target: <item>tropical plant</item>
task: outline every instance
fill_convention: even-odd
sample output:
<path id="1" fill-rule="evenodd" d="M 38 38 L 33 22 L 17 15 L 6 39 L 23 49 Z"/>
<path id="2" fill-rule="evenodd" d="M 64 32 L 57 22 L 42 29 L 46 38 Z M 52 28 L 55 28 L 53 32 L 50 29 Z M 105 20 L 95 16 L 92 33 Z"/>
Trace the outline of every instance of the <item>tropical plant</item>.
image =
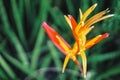
<path id="1" fill-rule="evenodd" d="M 96 28 L 91 31 L 93 32 L 86 37 L 91 38 L 99 34 L 101 34 L 105 32 L 107 32 L 111 35 L 109 37 L 101 42 L 100 43 L 89 50 L 88 49 L 86 53 L 88 60 L 88 66 L 87 79 L 94 80 L 104 80 L 102 79 L 111 80 L 119 80 L 120 70 L 119 58 L 120 56 L 120 41 L 119 43 L 120 38 L 119 34 L 120 30 L 120 0 L 113 0 L 111 1 L 103 0 L 52 0 L 0 0 L 0 79 L 3 80 L 21 80 L 26 79 L 47 80 L 45 79 L 51 80 L 55 79 L 62 80 L 76 80 L 82 78 L 82 76 L 78 77 L 78 75 L 73 74 L 74 70 L 75 71 L 79 72 L 77 74 L 81 75 L 81 74 L 78 69 L 71 60 L 69 64 L 68 65 L 67 69 L 72 70 L 72 73 L 67 73 L 62 74 L 61 70 L 58 70 L 56 74 L 53 74 L 56 72 L 52 71 L 45 72 L 41 73 L 38 71 L 44 68 L 53 70 L 50 68 L 52 67 L 60 69 L 62 66 L 62 62 L 63 64 L 64 57 L 58 50 L 51 42 L 46 35 L 41 25 L 43 21 L 45 21 L 49 23 L 54 29 L 58 31 L 68 43 L 72 46 L 74 42 L 73 36 L 69 38 L 69 35 L 72 35 L 71 31 L 66 22 L 63 15 L 70 14 L 74 16 L 76 20 L 80 21 L 79 20 L 78 11 L 80 7 L 83 12 L 84 12 L 92 5 L 95 3 L 98 3 L 98 7 L 95 10 L 89 17 L 99 12 L 108 8 L 109 8 L 110 12 L 110 14 L 115 14 L 115 16 L 109 19 L 107 19 L 101 22 L 96 24 Z M 81 61 L 81 57 L 78 57 L 80 62 Z"/>

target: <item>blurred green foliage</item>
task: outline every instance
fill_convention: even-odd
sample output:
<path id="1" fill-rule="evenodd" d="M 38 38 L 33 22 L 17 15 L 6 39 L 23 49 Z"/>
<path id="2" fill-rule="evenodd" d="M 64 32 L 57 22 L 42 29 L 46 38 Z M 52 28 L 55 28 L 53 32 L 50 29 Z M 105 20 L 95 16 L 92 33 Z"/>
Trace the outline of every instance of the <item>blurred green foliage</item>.
<path id="1" fill-rule="evenodd" d="M 88 65 L 88 79 L 91 80 L 118 80 L 120 79 L 119 74 L 120 76 L 120 62 L 119 64 L 120 56 L 120 4 L 120 0 L 66 0 L 15 0 L 0 0 L 0 80 L 22 80 L 26 78 L 27 76 L 31 76 L 32 77 L 32 73 L 34 76 L 34 73 L 40 69 L 45 68 L 54 67 L 61 68 L 63 63 L 64 55 L 54 46 L 46 35 L 44 31 L 41 26 L 41 22 L 45 21 L 48 23 L 65 38 L 66 41 L 72 45 L 74 40 L 69 27 L 65 20 L 63 15 L 72 14 L 75 18 L 75 19 L 79 20 L 79 9 L 80 7 L 84 13 L 92 4 L 97 3 L 98 3 L 98 5 L 94 12 L 90 16 L 97 13 L 102 10 L 107 9 L 105 8 L 110 8 L 111 12 L 110 13 L 116 15 L 113 17 L 105 20 L 96 24 L 95 25 L 95 29 L 87 36 L 90 38 L 99 34 L 106 32 L 110 33 L 110 37 L 104 40 L 97 45 L 87 51 Z M 69 74 L 62 74 L 60 75 L 59 75 L 57 80 L 78 80 L 78 77 L 73 76 Z M 40 74 L 33 78 L 35 80 L 45 80 L 49 78 L 48 80 L 55 80 L 56 75 L 51 73 L 48 75 L 52 75 L 53 79 L 51 79 L 47 76 L 44 75 L 46 74 Z M 66 68 L 71 69 L 79 72 L 79 71 L 76 65 L 75 65 L 71 60 Z M 78 57 L 80 61 L 81 63 L 81 61 L 80 57 Z"/>

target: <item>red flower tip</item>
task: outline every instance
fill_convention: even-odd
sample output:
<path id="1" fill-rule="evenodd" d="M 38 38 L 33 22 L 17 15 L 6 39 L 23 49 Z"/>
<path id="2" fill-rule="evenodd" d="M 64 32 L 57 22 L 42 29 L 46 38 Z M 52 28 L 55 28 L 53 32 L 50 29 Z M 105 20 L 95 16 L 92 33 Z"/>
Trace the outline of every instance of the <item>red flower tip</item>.
<path id="1" fill-rule="evenodd" d="M 72 25 L 72 29 L 74 30 L 76 28 L 77 24 L 77 23 L 72 15 L 68 15 L 68 16 L 70 20 Z"/>
<path id="2" fill-rule="evenodd" d="M 104 38 L 105 38 L 109 37 L 109 33 L 105 33 L 104 35 L 103 33 Z"/>
<path id="3" fill-rule="evenodd" d="M 43 27 L 47 26 L 47 24 L 48 23 L 44 22 L 42 24 Z"/>
<path id="4" fill-rule="evenodd" d="M 68 15 L 68 16 L 71 20 L 72 16 L 72 15 Z"/>

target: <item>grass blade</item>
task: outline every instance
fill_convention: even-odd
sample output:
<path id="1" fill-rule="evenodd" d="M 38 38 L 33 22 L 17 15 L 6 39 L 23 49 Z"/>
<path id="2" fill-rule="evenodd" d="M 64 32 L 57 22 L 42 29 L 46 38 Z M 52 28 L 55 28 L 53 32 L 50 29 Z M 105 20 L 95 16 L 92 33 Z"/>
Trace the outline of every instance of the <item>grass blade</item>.
<path id="1" fill-rule="evenodd" d="M 3 68 L 2 70 L 0 65 L 0 79 L 4 80 L 8 80 L 8 78 L 4 71 L 3 72 Z"/>
<path id="2" fill-rule="evenodd" d="M 81 7 L 83 14 L 89 7 L 89 1 L 87 0 L 82 0 L 80 5 L 80 9 Z"/>
<path id="3" fill-rule="evenodd" d="M 117 65 L 117 66 L 111 69 L 110 69 L 98 76 L 97 80 L 101 80 L 109 78 L 116 75 L 120 74 L 120 65 Z"/>
<path id="4" fill-rule="evenodd" d="M 31 72 L 31 70 L 26 66 L 21 63 L 16 59 L 9 55 L 10 54 L 6 51 L 8 50 L 1 50 L 0 52 L 5 56 L 7 60 L 11 62 L 11 63 L 22 71 L 27 74 L 30 74 Z M 22 65 L 22 66 L 21 67 L 21 65 Z"/>
<path id="5" fill-rule="evenodd" d="M 19 13 L 22 21 L 23 17 L 23 13 L 24 9 L 23 10 L 24 6 L 23 0 L 19 0 L 19 8 L 18 6 L 19 10 Z"/>
<path id="6" fill-rule="evenodd" d="M 30 22 L 32 22 L 32 20 L 31 17 L 34 18 L 32 17 L 33 16 L 33 12 L 31 10 L 32 7 L 31 7 L 31 5 L 30 5 L 30 0 L 24 0 L 24 3 L 25 3 L 26 15 L 28 20 L 30 20 Z M 33 3 L 35 3 L 33 2 Z M 31 16 L 31 17 L 30 16 Z M 34 19 L 33 20 L 34 20 Z"/>
<path id="7" fill-rule="evenodd" d="M 89 60 L 88 64 L 89 62 L 94 63 L 101 62 L 106 60 L 115 58 L 119 56 L 120 54 L 120 52 L 119 51 L 115 51 L 115 52 L 106 53 L 102 55 L 100 54 L 95 54 L 89 57 L 88 62 Z"/>
<path id="8" fill-rule="evenodd" d="M 50 54 L 46 55 L 42 60 L 42 62 L 40 66 L 42 67 L 40 68 L 43 68 L 48 67 L 50 63 L 52 58 L 51 58 Z"/>
<path id="9" fill-rule="evenodd" d="M 49 40 L 47 44 L 48 46 L 48 47 L 50 50 L 51 55 L 55 63 L 56 67 L 61 68 L 62 67 L 62 63 L 61 63 L 59 54 L 58 53 L 55 49 L 55 47 Z"/>
<path id="10" fill-rule="evenodd" d="M 38 57 L 39 57 L 41 49 L 41 47 L 40 47 L 44 38 L 44 30 L 41 28 L 39 32 L 39 34 L 34 48 L 32 54 L 31 64 L 31 68 L 34 70 L 37 66 Z"/>
<path id="11" fill-rule="evenodd" d="M 23 63 L 24 65 L 28 65 L 28 62 L 26 54 L 24 51 L 24 50 L 17 37 L 13 30 L 10 28 L 10 26 L 7 16 L 7 12 L 6 14 L 5 8 L 3 4 L 3 2 L 4 1 L 0 0 L 0 7 L 1 13 L 1 17 L 4 27 L 3 26 L 4 32 L 6 35 L 7 37 L 8 35 L 8 37 L 17 51 L 18 53 L 18 55 L 20 59 Z"/>
<path id="12" fill-rule="evenodd" d="M 32 40 L 29 42 L 33 42 L 34 41 L 36 36 L 37 36 L 37 33 L 39 33 L 39 28 L 41 27 L 39 27 L 42 22 L 47 20 L 48 15 L 48 11 L 51 4 L 51 0 L 41 0 L 39 1 L 40 9 L 39 7 L 39 12 L 38 16 L 37 16 L 35 21 L 34 24 L 33 30 L 31 34 L 30 40 Z"/>
<path id="13" fill-rule="evenodd" d="M 26 45 L 27 42 L 26 41 L 25 34 L 23 28 L 22 22 L 22 18 L 21 18 L 19 13 L 21 13 L 17 10 L 19 10 L 17 4 L 16 5 L 16 0 L 11 0 L 11 4 L 13 12 L 13 16 L 15 21 L 18 33 L 19 36 L 21 41 L 24 45 L 26 48 L 27 44 Z"/>
<path id="14" fill-rule="evenodd" d="M 40 49 L 41 51 L 40 46 L 41 45 L 44 38 L 44 31 L 41 26 L 39 30 L 39 26 L 42 21 L 47 19 L 48 11 L 49 6 L 50 8 L 50 4 L 51 0 L 47 1 L 49 0 L 45 1 L 47 0 L 41 0 L 40 2 L 41 6 L 41 10 L 39 14 L 39 16 L 36 20 L 34 25 L 33 32 L 31 35 L 31 41 L 34 41 L 35 37 L 34 39 L 35 35 L 37 35 L 36 33 L 38 30 L 38 34 L 35 44 L 35 46 L 33 50 L 31 62 L 31 67 L 33 70 L 36 69 L 37 65 L 38 57 L 40 53 Z"/>
<path id="15" fill-rule="evenodd" d="M 1 55 L 0 56 L 0 63 L 3 68 L 12 79 L 16 79 L 16 76 L 12 69 L 10 67 Z"/>
<path id="16" fill-rule="evenodd" d="M 71 4 L 73 4 L 72 1 L 73 0 L 66 0 L 66 5 L 67 3 L 68 10 L 70 14 L 75 15 L 75 11 L 74 13 L 75 9 L 74 6 Z"/>

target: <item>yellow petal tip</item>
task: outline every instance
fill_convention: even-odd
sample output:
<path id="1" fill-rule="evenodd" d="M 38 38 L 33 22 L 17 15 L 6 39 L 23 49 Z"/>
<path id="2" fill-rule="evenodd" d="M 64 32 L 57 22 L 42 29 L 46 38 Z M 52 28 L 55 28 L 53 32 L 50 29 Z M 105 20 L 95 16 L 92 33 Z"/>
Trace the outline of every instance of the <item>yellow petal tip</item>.
<path id="1" fill-rule="evenodd" d="M 84 75 L 84 78 L 86 78 L 86 75 Z"/>
<path id="2" fill-rule="evenodd" d="M 110 11 L 108 7 L 106 10 L 106 13 L 109 13 Z"/>
<path id="3" fill-rule="evenodd" d="M 111 17 L 115 15 L 116 14 L 112 14 L 110 15 Z"/>
<path id="4" fill-rule="evenodd" d="M 109 14 L 111 15 L 107 15 L 106 18 L 112 17 L 116 14 Z"/>
<path id="5" fill-rule="evenodd" d="M 97 3 L 95 3 L 94 6 L 95 8 L 97 5 Z"/>
<path id="6" fill-rule="evenodd" d="M 64 70 L 62 70 L 62 73 L 64 73 Z"/>

